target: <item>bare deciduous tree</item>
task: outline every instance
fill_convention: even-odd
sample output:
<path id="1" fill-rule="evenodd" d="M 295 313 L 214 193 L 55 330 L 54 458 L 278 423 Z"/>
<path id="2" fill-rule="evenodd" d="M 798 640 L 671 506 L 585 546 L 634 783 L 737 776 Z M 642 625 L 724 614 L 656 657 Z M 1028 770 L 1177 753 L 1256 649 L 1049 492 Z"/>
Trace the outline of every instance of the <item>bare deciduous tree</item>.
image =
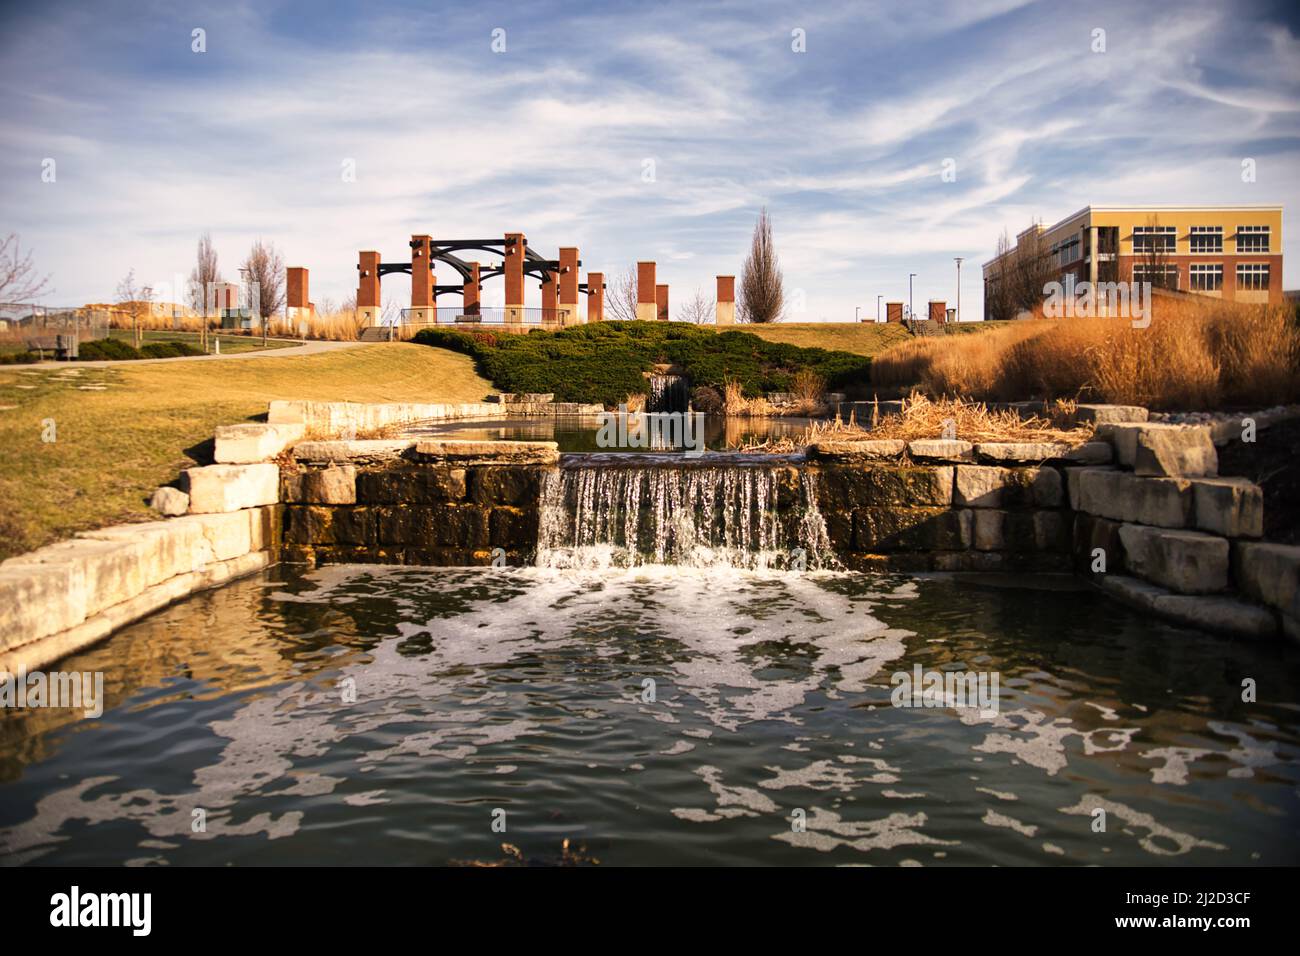
<path id="1" fill-rule="evenodd" d="M 266 339 L 269 319 L 282 310 L 285 300 L 285 271 L 282 256 L 273 244 L 259 239 L 254 244 L 243 266 L 251 295 L 255 290 L 256 296 L 252 303 L 253 312 L 261 324 L 264 340 Z"/>
<path id="2" fill-rule="evenodd" d="M 1169 249 L 1164 242 L 1162 235 L 1156 232 L 1160 225 L 1158 216 L 1148 216 L 1145 224 L 1147 229 L 1145 240 L 1135 251 L 1139 253 L 1138 265 L 1153 288 L 1177 290 L 1177 268 L 1170 264 Z"/>
<path id="3" fill-rule="evenodd" d="M 1033 227 L 1019 236 L 1014 245 L 1006 231 L 998 239 L 997 254 L 986 285 L 985 312 L 987 318 L 997 320 L 1011 319 L 1023 311 L 1031 311 L 1043 303 L 1044 295 L 1043 287 L 1053 276 L 1053 265 L 1040 230 Z"/>
<path id="4" fill-rule="evenodd" d="M 703 290 L 697 289 L 693 297 L 685 302 L 679 309 L 677 315 L 677 320 L 694 324 L 704 324 L 714 322 L 716 318 L 716 312 L 715 301 L 706 295 Z"/>
<path id="5" fill-rule="evenodd" d="M 213 283 L 222 281 L 218 265 L 218 255 L 213 245 L 210 233 L 206 232 L 199 239 L 197 247 L 196 264 L 190 275 L 190 305 L 198 315 L 204 316 L 208 315 L 209 291 Z"/>
<path id="6" fill-rule="evenodd" d="M 48 288 L 49 276 L 41 276 L 35 272 L 31 253 L 22 254 L 19 235 L 11 233 L 0 240 L 0 301 L 9 302 L 30 301 L 52 291 Z"/>
<path id="7" fill-rule="evenodd" d="M 605 299 L 604 308 L 606 319 L 631 321 L 637 319 L 637 270 L 634 264 L 615 276 L 608 285 L 608 294 Z"/>
<path id="8" fill-rule="evenodd" d="M 784 297 L 783 278 L 773 241 L 770 218 L 765 207 L 760 212 L 751 243 L 751 248 L 742 268 L 736 316 L 743 322 L 768 323 L 779 321 L 784 311 Z"/>
<path id="9" fill-rule="evenodd" d="M 133 267 L 117 286 L 117 300 L 131 315 L 133 334 L 133 345 L 138 350 L 142 344 L 142 335 L 140 325 L 140 315 L 149 308 L 155 294 L 151 286 L 138 284 Z"/>

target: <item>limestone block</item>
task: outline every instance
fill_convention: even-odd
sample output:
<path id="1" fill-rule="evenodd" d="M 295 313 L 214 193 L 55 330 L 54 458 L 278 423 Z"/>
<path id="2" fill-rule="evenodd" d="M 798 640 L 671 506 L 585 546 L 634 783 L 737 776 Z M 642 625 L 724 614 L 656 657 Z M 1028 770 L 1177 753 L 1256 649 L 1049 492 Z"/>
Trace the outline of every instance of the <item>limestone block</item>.
<path id="1" fill-rule="evenodd" d="M 1223 591 L 1228 585 L 1229 545 L 1225 538 L 1189 530 L 1175 530 L 1127 524 L 1120 528 L 1119 535 L 1124 547 L 1126 568 L 1133 574 L 1182 594 L 1199 594 Z"/>
<path id="2" fill-rule="evenodd" d="M 888 459 L 899 458 L 907 448 L 907 443 L 899 438 L 889 440 L 831 440 L 821 441 L 809 446 L 808 455 L 813 459 L 846 461 Z"/>
<path id="3" fill-rule="evenodd" d="M 249 463 L 265 461 L 278 455 L 293 442 L 302 438 L 306 430 L 304 424 L 284 423 L 245 423 L 217 427 L 215 434 L 214 460 L 219 463 Z"/>
<path id="4" fill-rule="evenodd" d="M 917 440 L 908 443 L 909 454 L 915 459 L 924 460 L 956 462 L 974 461 L 973 443 L 961 440 L 939 439 Z"/>
<path id="5" fill-rule="evenodd" d="M 1148 425 L 1137 433 L 1133 466 L 1136 474 L 1148 476 L 1196 477 L 1217 475 L 1218 467 L 1217 453 L 1207 428 L 1201 427 L 1167 428 Z"/>
<path id="6" fill-rule="evenodd" d="M 957 465 L 955 469 L 954 504 L 980 508 L 992 508 L 1016 506 L 1056 507 L 1062 503 L 1062 480 L 1059 472 L 1051 468 L 1006 468 L 995 466 Z"/>
<path id="7" fill-rule="evenodd" d="M 279 467 L 273 463 L 254 464 L 219 464 L 187 469 L 185 473 L 190 499 L 190 514 L 226 512 L 276 503 L 279 499 Z"/>
<path id="8" fill-rule="evenodd" d="M 1090 441 L 1077 446 L 1064 454 L 1061 459 L 1068 464 L 1077 465 L 1101 465 L 1110 464 L 1113 459 L 1114 453 L 1112 445 L 1105 441 Z"/>
<path id="9" fill-rule="evenodd" d="M 1228 537 L 1260 537 L 1263 533 L 1263 496 L 1261 488 L 1244 478 L 1225 477 L 1221 478 L 1201 478 L 1192 480 L 1195 528 Z"/>
<path id="10" fill-rule="evenodd" d="M 28 560 L 29 555 L 0 563 L 0 648 L 6 649 L 22 645 L 81 623 L 86 618 L 87 594 L 83 569 L 75 562 L 44 563 Z"/>
<path id="11" fill-rule="evenodd" d="M 1069 447 L 1061 443 L 1045 442 L 982 442 L 975 446 L 976 453 L 982 458 L 994 461 L 1014 463 L 1035 463 L 1064 457 Z"/>
<path id="12" fill-rule="evenodd" d="M 187 513 L 189 509 L 189 495 L 176 488 L 168 486 L 161 486 L 155 492 L 150 501 L 151 508 L 164 516 L 179 516 Z"/>
<path id="13" fill-rule="evenodd" d="M 1123 472 L 1101 468 L 1084 468 L 1070 471 L 1071 506 L 1076 510 L 1120 521 L 1171 528 L 1189 527 L 1192 516 L 1192 494 L 1190 481 L 1185 479 L 1143 477 Z"/>
<path id="14" fill-rule="evenodd" d="M 1300 546 L 1295 546 L 1258 542 L 1239 542 L 1234 545 L 1234 574 L 1237 585 L 1248 596 L 1280 611 L 1292 619 L 1300 618 Z"/>

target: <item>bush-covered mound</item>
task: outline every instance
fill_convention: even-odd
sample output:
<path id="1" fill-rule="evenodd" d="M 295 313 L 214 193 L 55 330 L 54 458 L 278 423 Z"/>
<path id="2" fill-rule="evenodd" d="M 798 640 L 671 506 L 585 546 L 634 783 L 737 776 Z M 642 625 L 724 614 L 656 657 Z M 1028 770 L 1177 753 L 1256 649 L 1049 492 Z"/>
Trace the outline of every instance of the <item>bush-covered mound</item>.
<path id="1" fill-rule="evenodd" d="M 147 344 L 138 350 L 121 339 L 106 338 L 80 343 L 78 349 L 78 359 L 87 361 L 152 359 L 194 356 L 205 354 L 202 350 L 187 343 L 178 341 L 155 342 Z"/>
<path id="2" fill-rule="evenodd" d="M 504 392 L 554 393 L 557 401 L 600 403 L 613 408 L 629 395 L 646 392 L 645 373 L 661 362 L 681 367 L 694 386 L 710 386 L 721 390 L 729 379 L 740 383 L 746 396 L 789 390 L 794 373 L 807 368 L 821 375 L 829 389 L 840 390 L 869 383 L 870 358 L 849 353 L 775 343 L 743 331 L 720 332 L 683 323 L 611 321 L 577 326 L 554 332 L 535 330 L 525 334 L 488 331 L 421 330 L 412 341 L 468 354 L 475 360 L 479 373 Z"/>

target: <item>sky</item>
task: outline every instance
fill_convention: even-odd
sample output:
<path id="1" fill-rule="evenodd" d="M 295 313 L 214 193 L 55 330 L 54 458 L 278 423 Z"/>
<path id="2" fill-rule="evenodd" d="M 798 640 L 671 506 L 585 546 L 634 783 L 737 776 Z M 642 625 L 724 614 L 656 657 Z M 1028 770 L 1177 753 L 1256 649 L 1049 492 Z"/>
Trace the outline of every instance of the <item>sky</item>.
<path id="1" fill-rule="evenodd" d="M 409 235 L 476 239 L 521 230 L 542 254 L 576 244 L 586 271 L 615 275 L 637 260 L 655 260 L 674 309 L 700 289 L 712 298 L 716 274 L 739 274 L 759 209 L 769 209 L 793 322 L 874 317 L 879 299 L 913 301 L 957 300 L 957 257 L 961 257 L 962 318 L 981 317 L 981 264 L 992 256 L 1001 232 L 1052 223 L 1089 204 L 1283 204 L 1284 287 L 1300 287 L 1300 245 L 1290 227 L 1290 210 L 1300 208 L 1300 14 L 1293 3 L 967 0 L 905 3 L 437 3 L 43 2 L 0 2 L 0 234 L 17 233 L 50 283 L 48 306 L 112 300 L 127 270 L 162 291 L 192 268 L 198 235 L 210 230 L 228 279 L 257 238 L 272 241 L 289 264 L 310 268 L 312 300 L 338 303 L 355 289 L 358 249 L 378 249 L 386 262 L 409 260 Z M 409 304 L 409 278 L 385 277 L 383 297 Z M 485 301 L 500 295 L 500 279 L 485 284 Z M 1242 181 L 1245 159 L 1254 160 L 1254 182 Z"/>

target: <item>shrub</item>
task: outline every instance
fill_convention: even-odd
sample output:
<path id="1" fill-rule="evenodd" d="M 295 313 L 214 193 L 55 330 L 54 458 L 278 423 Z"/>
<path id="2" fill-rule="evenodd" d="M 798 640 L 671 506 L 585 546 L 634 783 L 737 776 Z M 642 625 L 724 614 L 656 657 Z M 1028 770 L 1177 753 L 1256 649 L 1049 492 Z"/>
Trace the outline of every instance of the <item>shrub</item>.
<path id="1" fill-rule="evenodd" d="M 721 391 L 730 380 L 751 399 L 771 391 L 789 391 L 796 373 L 803 369 L 813 371 L 831 388 L 849 388 L 867 383 L 871 359 L 849 353 L 770 342 L 752 334 L 738 331 L 717 332 L 685 323 L 614 321 L 577 326 L 555 332 L 535 330 L 526 335 L 429 329 L 415 334 L 413 341 L 471 355 L 479 371 L 504 392 L 553 392 L 558 400 L 599 403 L 613 408 L 628 395 L 645 391 L 644 375 L 657 364 L 679 365 L 694 387 L 708 386 Z"/>
<path id="2" fill-rule="evenodd" d="M 195 356 L 205 354 L 202 350 L 185 342 L 173 341 L 155 342 L 147 344 L 138 350 L 126 342 L 118 339 L 107 338 L 80 343 L 79 347 L 79 359 L 88 361 L 111 360 L 136 360 L 146 358 L 150 359 Z"/>
<path id="3" fill-rule="evenodd" d="M 21 364 L 32 364 L 40 361 L 40 355 L 36 352 L 17 352 L 0 354 L 0 365 Z"/>

